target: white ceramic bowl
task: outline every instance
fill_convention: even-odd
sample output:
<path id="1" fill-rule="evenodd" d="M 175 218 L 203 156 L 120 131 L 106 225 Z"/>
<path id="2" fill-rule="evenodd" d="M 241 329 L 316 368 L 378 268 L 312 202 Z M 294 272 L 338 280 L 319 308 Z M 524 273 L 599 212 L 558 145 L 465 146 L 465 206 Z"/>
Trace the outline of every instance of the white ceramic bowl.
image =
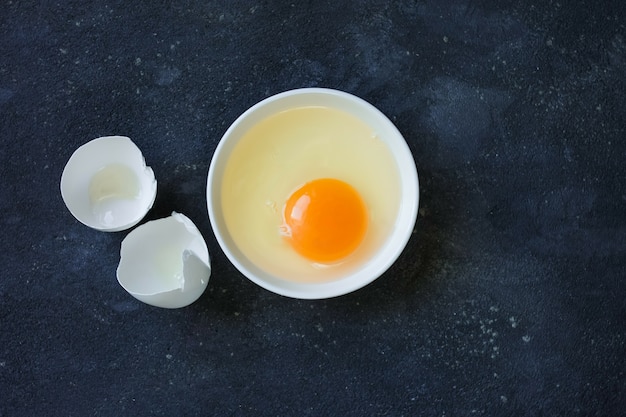
<path id="1" fill-rule="evenodd" d="M 277 294 L 300 299 L 320 299 L 338 296 L 354 291 L 372 282 L 387 270 L 397 259 L 406 245 L 412 233 L 417 215 L 419 199 L 419 186 L 416 168 L 411 152 L 401 134 L 389 119 L 375 107 L 358 97 L 337 90 L 318 88 L 305 88 L 284 92 L 265 99 L 244 112 L 229 128 L 223 136 L 213 156 L 208 174 L 207 189 L 207 201 L 210 220 L 215 236 L 225 254 L 238 270 L 249 279 L 264 288 Z M 397 164 L 399 173 L 401 199 L 394 227 L 387 239 L 367 262 L 337 279 L 318 283 L 304 283 L 285 280 L 275 276 L 257 266 L 243 254 L 229 234 L 224 217 L 221 201 L 222 182 L 226 166 L 230 156 L 239 141 L 251 127 L 270 116 L 282 111 L 305 106 L 323 106 L 343 111 L 355 116 L 369 125 L 388 146 Z"/>

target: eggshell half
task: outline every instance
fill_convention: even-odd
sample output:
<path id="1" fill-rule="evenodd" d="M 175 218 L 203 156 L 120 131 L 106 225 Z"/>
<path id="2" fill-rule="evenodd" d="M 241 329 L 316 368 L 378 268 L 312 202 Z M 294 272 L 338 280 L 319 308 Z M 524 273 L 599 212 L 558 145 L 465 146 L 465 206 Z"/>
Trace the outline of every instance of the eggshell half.
<path id="1" fill-rule="evenodd" d="M 121 286 L 135 298 L 150 305 L 165 308 L 178 308 L 186 306 L 197 300 L 205 290 L 211 273 L 208 249 L 202 236 L 191 220 L 182 214 L 174 212 L 171 216 L 145 223 L 130 232 L 122 242 L 120 263 L 117 269 L 117 279 Z"/>
<path id="2" fill-rule="evenodd" d="M 146 166 L 144 158 L 140 150 L 128 137 L 118 136 L 108 136 L 95 139 L 79 147 L 69 159 L 62 174 L 60 187 L 63 200 L 74 217 L 84 224 L 97 230 L 113 232 L 128 229 L 136 224 L 145 216 L 152 206 L 156 197 L 157 183 L 152 169 Z"/>

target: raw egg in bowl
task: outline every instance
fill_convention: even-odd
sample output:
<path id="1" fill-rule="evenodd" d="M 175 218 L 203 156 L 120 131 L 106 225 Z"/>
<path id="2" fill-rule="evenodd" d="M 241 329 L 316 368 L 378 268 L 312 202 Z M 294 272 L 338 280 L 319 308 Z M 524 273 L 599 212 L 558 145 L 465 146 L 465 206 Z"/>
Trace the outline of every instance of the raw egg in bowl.
<path id="1" fill-rule="evenodd" d="M 419 198 L 418 176 L 412 154 L 400 132 L 384 114 L 367 102 L 353 95 L 332 89 L 304 88 L 281 93 L 261 101 L 242 114 L 228 129 L 217 146 L 210 165 L 207 184 L 207 205 L 213 231 L 224 253 L 240 272 L 261 287 L 281 295 L 303 299 L 319 299 L 339 296 L 356 290 L 370 283 L 384 273 L 400 255 L 411 235 L 416 221 Z"/>

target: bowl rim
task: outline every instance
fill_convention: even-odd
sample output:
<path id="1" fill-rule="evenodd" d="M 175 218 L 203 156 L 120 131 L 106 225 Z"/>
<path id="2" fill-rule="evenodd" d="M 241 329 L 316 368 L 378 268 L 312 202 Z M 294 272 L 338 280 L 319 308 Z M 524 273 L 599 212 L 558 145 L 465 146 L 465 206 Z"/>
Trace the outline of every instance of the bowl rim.
<path id="1" fill-rule="evenodd" d="M 207 177 L 206 194 L 209 219 L 215 237 L 222 251 L 239 272 L 251 281 L 265 289 L 280 295 L 298 299 L 322 299 L 340 296 L 357 290 L 369 284 L 378 278 L 392 266 L 404 250 L 413 233 L 417 218 L 419 202 L 419 181 L 416 167 L 411 150 L 403 136 L 389 118 L 377 108 L 363 99 L 347 92 L 328 88 L 313 87 L 292 89 L 267 97 L 248 108 L 231 124 L 222 136 L 212 156 Z M 233 240 L 229 238 L 225 223 L 221 217 L 221 205 L 220 201 L 221 187 L 218 176 L 222 173 L 230 153 L 247 130 L 261 120 L 277 112 L 273 107 L 280 107 L 282 101 L 304 102 L 315 100 L 324 100 L 324 98 L 340 101 L 373 117 L 392 133 L 391 137 L 385 137 L 385 141 L 391 141 L 393 146 L 388 145 L 396 163 L 401 184 L 401 201 L 394 229 L 382 247 L 361 267 L 342 278 L 318 283 L 307 283 L 291 281 L 271 277 L 269 273 L 251 263 L 245 261 L 245 255 L 239 252 Z M 291 108 L 306 106 L 308 104 L 302 104 L 284 107 Z M 258 113 L 262 115 L 257 119 L 249 120 Z M 335 107 L 346 112 L 347 108 Z"/>

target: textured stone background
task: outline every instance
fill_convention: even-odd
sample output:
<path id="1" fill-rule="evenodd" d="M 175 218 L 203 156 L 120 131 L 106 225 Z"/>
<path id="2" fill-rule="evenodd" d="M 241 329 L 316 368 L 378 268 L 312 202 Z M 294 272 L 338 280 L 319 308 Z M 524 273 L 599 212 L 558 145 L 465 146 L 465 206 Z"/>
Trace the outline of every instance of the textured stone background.
<path id="1" fill-rule="evenodd" d="M 626 110 L 626 22 L 623 2 L 487 1 L 356 1 L 352 2 L 208 1 L 24 1 L 4 1 L 0 9 L 0 263 L 0 416 L 245 415 L 298 416 L 620 415 L 626 407 Z M 412 239 L 396 264 L 381 279 L 354 293 L 331 300 L 303 301 L 277 296 L 250 283 L 226 260 L 211 232 L 205 200 L 206 175 L 213 151 L 225 130 L 247 107 L 277 92 L 307 86 L 331 87 L 354 93 L 380 108 L 402 131 L 414 155 L 422 187 L 419 219 Z M 176 209 L 195 221 L 208 243 L 214 272 L 205 295 L 190 307 L 173 311 L 154 308 L 134 300 L 117 284 L 115 273 L 124 232 L 107 234 L 90 230 L 76 221 L 65 208 L 59 192 L 59 177 L 70 154 L 85 141 L 111 133 L 130 136 L 140 147 L 159 180 L 158 198 L 146 220 L 161 218 Z"/>

